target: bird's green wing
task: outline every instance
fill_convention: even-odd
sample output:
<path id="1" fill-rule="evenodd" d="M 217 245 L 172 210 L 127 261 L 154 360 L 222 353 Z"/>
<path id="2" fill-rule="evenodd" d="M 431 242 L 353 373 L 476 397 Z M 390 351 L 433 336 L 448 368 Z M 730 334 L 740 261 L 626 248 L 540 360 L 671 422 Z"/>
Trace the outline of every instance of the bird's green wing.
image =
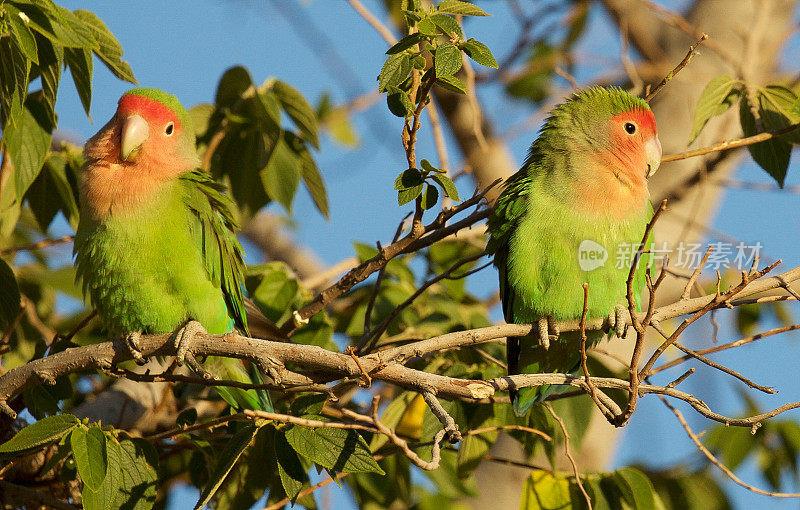
<path id="1" fill-rule="evenodd" d="M 195 170 L 181 175 L 180 180 L 183 186 L 187 204 L 197 218 L 197 235 L 202 248 L 206 270 L 213 283 L 222 288 L 229 311 L 235 326 L 245 334 L 249 334 L 243 293 L 244 271 L 243 249 L 235 234 L 239 227 L 233 215 L 233 201 L 224 193 L 226 188 L 200 170 Z"/>
<path id="2" fill-rule="evenodd" d="M 507 273 L 508 244 L 514 230 L 522 219 L 527 209 L 527 197 L 532 187 L 532 178 L 527 168 L 525 166 L 506 181 L 503 191 L 494 204 L 494 210 L 488 221 L 488 229 L 490 236 L 487 245 L 487 252 L 494 255 L 494 265 L 498 268 L 500 284 L 500 294 L 505 318 L 508 323 L 515 322 L 513 315 L 513 293 L 508 286 Z"/>

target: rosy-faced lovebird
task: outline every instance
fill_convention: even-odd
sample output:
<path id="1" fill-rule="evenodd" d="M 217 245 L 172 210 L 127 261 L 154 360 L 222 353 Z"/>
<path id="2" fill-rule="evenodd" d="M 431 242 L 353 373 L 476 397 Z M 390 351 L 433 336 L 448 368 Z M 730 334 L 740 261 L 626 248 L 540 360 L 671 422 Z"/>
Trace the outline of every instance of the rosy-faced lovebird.
<path id="1" fill-rule="evenodd" d="M 618 336 L 624 335 L 622 312 L 627 308 L 626 283 L 633 257 L 641 242 L 646 226 L 653 214 L 646 179 L 658 169 L 662 153 L 653 114 L 645 101 L 620 89 L 596 87 L 580 91 L 553 110 L 541 129 L 522 168 L 507 181 L 488 223 L 490 236 L 487 249 L 494 257 L 499 274 L 501 300 L 506 321 L 510 323 L 537 323 L 539 334 L 507 339 L 508 373 L 576 373 L 580 364 L 580 335 L 576 332 L 557 333 L 551 325 L 554 321 L 580 319 L 584 304 L 583 283 L 589 283 L 587 319 L 608 317 Z M 547 386 L 512 389 L 511 395 L 514 411 L 521 416 L 553 390 Z M 641 298 L 645 264 L 643 259 L 638 266 L 633 290 L 637 300 Z M 587 348 L 602 339 L 602 331 L 587 331 Z M 550 343 L 550 333 L 555 333 L 556 339 Z"/>
<path id="2" fill-rule="evenodd" d="M 232 202 L 224 193 L 224 187 L 199 170 L 193 131 L 188 113 L 174 96 L 157 89 L 138 88 L 123 94 L 113 118 L 84 145 L 85 161 L 79 176 L 81 211 L 74 247 L 77 275 L 83 282 L 83 288 L 111 335 L 124 336 L 135 356 L 141 357 L 135 342 L 141 334 L 169 333 L 175 331 L 178 344 L 204 329 L 213 334 L 224 334 L 236 329 L 247 335 L 248 325 L 243 294 L 243 250 L 234 233 L 238 228 L 232 212 Z M 215 387 L 230 405 L 257 409 L 270 407 L 267 393 L 228 387 Z M 223 378 L 247 382 L 261 377 L 253 368 L 249 373 L 238 360 L 215 359 L 207 362 Z"/>

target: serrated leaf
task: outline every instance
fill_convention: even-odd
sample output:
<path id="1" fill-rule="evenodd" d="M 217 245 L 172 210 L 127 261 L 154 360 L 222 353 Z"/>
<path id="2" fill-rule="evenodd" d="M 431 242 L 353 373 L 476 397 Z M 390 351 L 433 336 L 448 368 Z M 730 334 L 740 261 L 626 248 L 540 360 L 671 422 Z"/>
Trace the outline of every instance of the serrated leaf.
<path id="1" fill-rule="evenodd" d="M 6 16 L 11 32 L 16 44 L 21 50 L 24 56 L 29 60 L 37 64 L 39 63 L 36 41 L 32 32 L 20 15 L 21 11 L 11 4 L 4 5 Z"/>
<path id="2" fill-rule="evenodd" d="M 441 77 L 437 77 L 436 84 L 446 89 L 457 93 L 466 94 L 467 89 L 465 84 L 461 80 L 455 76 L 445 76 Z"/>
<path id="3" fill-rule="evenodd" d="M 779 186 L 783 187 L 784 182 L 788 168 L 791 152 L 791 145 L 787 142 L 778 138 L 774 138 L 755 144 L 748 145 L 748 149 L 754 161 L 771 176 L 775 179 Z M 752 136 L 758 133 L 754 116 L 750 110 L 746 97 L 740 103 L 740 118 L 741 126 L 746 137 Z"/>
<path id="4" fill-rule="evenodd" d="M 711 80 L 706 86 L 701 94 L 696 107 L 692 130 L 690 135 L 688 144 L 691 144 L 697 137 L 710 118 L 723 113 L 731 106 L 732 102 L 726 101 L 736 82 L 738 81 L 727 75 L 720 75 Z"/>
<path id="5" fill-rule="evenodd" d="M 762 93 L 759 97 L 761 112 L 765 128 L 770 131 L 774 131 L 782 129 L 800 121 L 800 115 L 792 113 L 794 104 L 797 100 L 797 96 L 792 90 L 781 86 L 771 85 L 764 88 Z M 780 139 L 795 144 L 800 144 L 800 131 L 797 130 L 780 136 Z"/>
<path id="6" fill-rule="evenodd" d="M 101 487 L 96 492 L 84 485 L 82 493 L 84 510 L 104 510 L 125 508 L 131 510 L 150 510 L 155 502 L 157 491 L 157 483 L 158 477 L 155 469 L 158 459 L 156 451 L 150 443 L 140 438 L 119 441 L 111 435 L 106 435 L 106 444 L 108 463 L 108 471 Z"/>
<path id="7" fill-rule="evenodd" d="M 423 185 L 422 184 L 410 188 L 406 188 L 398 191 L 398 205 L 400 206 L 404 205 L 409 202 L 416 199 L 423 191 Z"/>
<path id="8" fill-rule="evenodd" d="M 438 201 L 439 194 L 437 188 L 429 184 L 425 186 L 425 189 L 421 203 L 422 210 L 426 210 L 430 209 L 434 207 Z"/>
<path id="9" fill-rule="evenodd" d="M 3 78 L 0 82 L 0 109 L 6 127 L 17 123 L 22 115 L 23 104 L 27 94 L 30 63 L 24 56 L 15 41 L 10 38 L 4 37 L 0 39 L 0 74 Z"/>
<path id="10" fill-rule="evenodd" d="M 56 126 L 55 105 L 57 94 L 58 86 L 60 82 L 62 68 L 64 61 L 64 49 L 60 46 L 55 46 L 47 39 L 39 34 L 37 34 L 37 44 L 39 60 L 39 71 L 41 79 L 42 91 L 42 99 L 47 108 L 50 124 Z"/>
<path id="11" fill-rule="evenodd" d="M 82 20 L 66 8 L 50 3 L 54 7 L 48 15 L 58 40 L 65 46 L 71 46 L 75 48 L 83 48 L 90 52 L 99 48 L 99 46 L 90 29 Z"/>
<path id="12" fill-rule="evenodd" d="M 87 115 L 91 119 L 90 111 L 92 92 L 92 86 L 91 82 L 93 71 L 93 63 L 91 50 L 80 48 L 65 48 L 65 62 L 69 68 L 77 91 L 82 104 Z"/>
<path id="13" fill-rule="evenodd" d="M 373 458 L 365 441 L 361 435 L 352 430 L 328 428 L 311 428 L 294 425 L 286 433 L 286 439 L 296 452 L 308 459 L 326 468 L 339 472 L 368 472 L 384 474 L 384 472 Z M 311 419 L 325 419 L 314 415 L 304 416 Z"/>
<path id="14" fill-rule="evenodd" d="M 454 32 L 460 41 L 464 38 L 463 32 L 457 21 L 449 15 L 438 13 L 430 16 L 430 20 L 441 30 L 442 30 L 447 37 L 453 37 Z"/>
<path id="15" fill-rule="evenodd" d="M 432 36 L 436 34 L 436 30 L 437 26 L 432 19 L 428 18 L 424 18 L 417 23 L 417 27 L 420 33 L 427 36 Z"/>
<path id="16" fill-rule="evenodd" d="M 443 0 L 437 4 L 436 8 L 440 12 L 457 15 L 468 16 L 488 16 L 490 15 L 477 6 L 471 3 L 459 0 Z"/>
<path id="17" fill-rule="evenodd" d="M 281 81 L 276 81 L 273 85 L 272 90 L 282 105 L 284 110 L 308 141 L 310 141 L 315 148 L 319 148 L 318 135 L 317 119 L 314 111 L 302 95 L 295 89 L 289 85 Z"/>
<path id="18" fill-rule="evenodd" d="M 277 461 L 279 476 L 286 495 L 290 500 L 293 505 L 307 478 L 306 472 L 301 463 L 297 454 L 287 441 L 283 433 L 279 431 L 275 435 L 275 454 Z"/>
<path id="19" fill-rule="evenodd" d="M 382 68 L 378 78 L 379 84 L 379 92 L 383 92 L 392 86 L 397 86 L 407 78 L 411 70 L 411 63 L 409 55 L 405 53 L 399 53 L 388 57 Z"/>
<path id="20" fill-rule="evenodd" d="M 624 500 L 636 510 L 656 510 L 656 498 L 654 489 L 652 484 L 645 474 L 634 468 L 630 467 L 624 467 L 614 472 L 613 476 L 618 486 L 622 493 Z"/>
<path id="21" fill-rule="evenodd" d="M 391 55 L 399 53 L 417 44 L 422 41 L 426 40 L 426 38 L 422 33 L 417 32 L 412 34 L 411 34 L 404 37 L 390 48 L 386 52 L 386 54 Z"/>
<path id="22" fill-rule="evenodd" d="M 63 414 L 45 418 L 34 423 L 24 428 L 8 441 L 0 445 L 0 454 L 17 453 L 23 452 L 55 442 L 74 429 L 80 422 L 75 416 L 68 414 Z M 0 264 L 1 268 L 5 264 Z"/>
<path id="23" fill-rule="evenodd" d="M 20 311 L 21 301 L 21 297 L 18 285 L 13 271 L 9 265 L 0 257 L 0 323 L 4 332 L 7 326 L 13 323 Z M 0 447 L 0 454 L 4 451 L 3 447 L 11 442 L 11 440 Z"/>
<path id="24" fill-rule="evenodd" d="M 434 63 L 435 71 L 437 78 L 453 75 L 462 67 L 462 62 L 461 52 L 452 42 L 445 42 L 438 47 L 435 52 Z"/>
<path id="25" fill-rule="evenodd" d="M 78 472 L 84 484 L 94 491 L 98 491 L 103 483 L 107 474 L 108 462 L 105 433 L 97 426 L 92 424 L 88 429 L 81 427 L 74 428 L 70 435 L 70 443 Z"/>
<path id="26" fill-rule="evenodd" d="M 120 79 L 135 84 L 137 83 L 131 68 L 128 62 L 122 60 L 123 52 L 121 45 L 102 20 L 97 15 L 90 11 L 78 9 L 73 14 L 79 19 L 88 27 L 97 43 L 96 54 L 111 72 Z"/>
<path id="27" fill-rule="evenodd" d="M 480 64 L 487 67 L 498 69 L 498 64 L 490 49 L 483 43 L 472 38 L 461 44 L 461 47 L 471 59 Z"/>
<path id="28" fill-rule="evenodd" d="M 228 443 L 226 447 L 216 458 L 216 465 L 209 481 L 203 489 L 199 499 L 194 508 L 198 510 L 206 506 L 223 482 L 239 458 L 249 445 L 257 433 L 258 429 L 255 425 L 248 425 L 233 436 Z"/>
<path id="29" fill-rule="evenodd" d="M 448 176 L 440 174 L 435 174 L 431 177 L 443 188 L 446 196 L 456 201 L 461 201 L 456 187 L 453 181 Z"/>

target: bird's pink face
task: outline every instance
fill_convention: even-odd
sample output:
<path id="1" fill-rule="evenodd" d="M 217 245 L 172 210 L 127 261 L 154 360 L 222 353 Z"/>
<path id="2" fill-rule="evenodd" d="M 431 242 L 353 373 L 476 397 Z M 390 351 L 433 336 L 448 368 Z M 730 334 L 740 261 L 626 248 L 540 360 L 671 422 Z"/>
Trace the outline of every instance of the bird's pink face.
<path id="1" fill-rule="evenodd" d="M 112 211 L 134 207 L 147 197 L 163 183 L 195 168 L 199 163 L 192 140 L 184 135 L 184 127 L 175 113 L 160 102 L 139 95 L 127 94 L 120 99 L 116 113 L 106 125 L 85 144 L 84 152 L 88 163 L 81 175 L 82 199 L 94 216 L 102 216 Z"/>
<path id="2" fill-rule="evenodd" d="M 653 114 L 650 110 L 634 109 L 613 116 L 608 122 L 605 133 L 598 133 L 598 138 L 606 140 L 602 147 L 589 154 L 587 163 L 592 170 L 578 189 L 578 203 L 589 213 L 597 215 L 610 215 L 619 218 L 625 218 L 633 211 L 639 210 L 649 197 L 647 178 L 653 175 L 660 165 L 662 151 Z"/>

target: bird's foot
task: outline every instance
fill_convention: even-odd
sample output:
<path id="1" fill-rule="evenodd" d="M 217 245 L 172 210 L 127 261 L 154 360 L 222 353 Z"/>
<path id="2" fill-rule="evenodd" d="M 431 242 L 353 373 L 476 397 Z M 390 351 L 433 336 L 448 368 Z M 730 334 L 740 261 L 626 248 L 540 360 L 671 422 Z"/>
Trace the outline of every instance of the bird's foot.
<path id="1" fill-rule="evenodd" d="M 551 334 L 557 339 L 560 333 L 559 329 L 552 316 L 545 316 L 540 318 L 538 322 L 539 338 L 540 345 L 546 350 L 548 350 L 550 345 L 550 338 Z"/>
<path id="2" fill-rule="evenodd" d="M 125 345 L 131 354 L 136 364 L 141 366 L 147 363 L 143 355 L 139 345 L 139 341 L 142 335 L 142 333 L 138 331 L 134 331 L 125 335 L 124 340 Z"/>
<path id="3" fill-rule="evenodd" d="M 190 345 L 195 336 L 199 334 L 207 334 L 207 332 L 200 322 L 193 320 L 191 320 L 187 323 L 176 332 L 174 341 L 174 345 L 176 349 L 176 360 L 179 365 L 183 365 L 186 360 Z"/>
<path id="4" fill-rule="evenodd" d="M 609 315 L 608 318 L 609 327 L 606 332 L 614 331 L 616 337 L 621 338 L 625 337 L 627 334 L 628 326 L 627 321 L 625 316 L 627 309 L 624 305 L 618 304 Z"/>

